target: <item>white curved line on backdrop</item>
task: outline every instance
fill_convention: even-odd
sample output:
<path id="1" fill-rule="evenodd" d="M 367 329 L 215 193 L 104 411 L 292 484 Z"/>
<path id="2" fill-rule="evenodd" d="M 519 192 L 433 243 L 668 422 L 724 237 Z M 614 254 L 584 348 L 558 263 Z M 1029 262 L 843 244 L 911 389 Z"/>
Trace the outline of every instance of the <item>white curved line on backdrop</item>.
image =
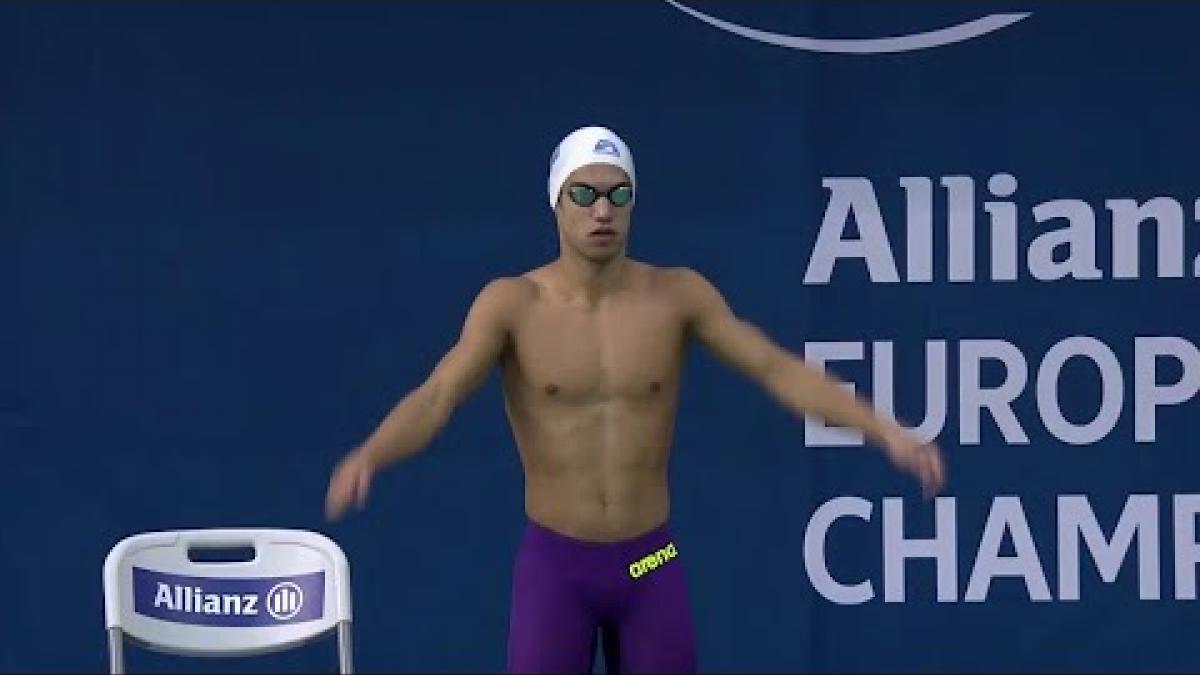
<path id="1" fill-rule="evenodd" d="M 677 9 L 717 28 L 759 42 L 800 50 L 829 53 L 856 54 L 894 53 L 936 47 L 971 39 L 1008 26 L 1028 17 L 1031 13 L 1005 13 L 993 14 L 952 26 L 925 32 L 893 37 L 858 39 L 829 39 L 787 35 L 760 30 L 732 23 L 703 13 L 674 0 L 664 0 Z"/>

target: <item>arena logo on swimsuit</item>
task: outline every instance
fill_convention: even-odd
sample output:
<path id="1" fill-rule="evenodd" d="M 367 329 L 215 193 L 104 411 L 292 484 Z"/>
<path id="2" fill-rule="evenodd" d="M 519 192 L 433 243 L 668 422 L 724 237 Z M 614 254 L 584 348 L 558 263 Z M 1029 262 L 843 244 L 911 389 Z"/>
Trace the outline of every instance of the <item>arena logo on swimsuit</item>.
<path id="1" fill-rule="evenodd" d="M 306 575 L 264 578 L 223 578 L 174 575 L 133 567 L 134 613 L 171 622 L 197 625 L 242 627 L 286 624 L 320 619 L 323 615 L 324 572 L 318 572 Z"/>
<path id="2" fill-rule="evenodd" d="M 677 556 L 677 551 L 673 541 L 666 546 L 630 564 L 628 569 L 630 576 L 636 579 L 666 563 Z"/>

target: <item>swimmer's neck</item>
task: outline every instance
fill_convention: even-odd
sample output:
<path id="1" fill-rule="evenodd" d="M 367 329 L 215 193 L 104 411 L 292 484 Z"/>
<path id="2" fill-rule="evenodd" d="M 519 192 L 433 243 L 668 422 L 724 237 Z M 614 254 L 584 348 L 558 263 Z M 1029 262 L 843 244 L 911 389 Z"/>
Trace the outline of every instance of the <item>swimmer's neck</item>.
<path id="1" fill-rule="evenodd" d="M 605 262 L 594 262 L 583 257 L 565 252 L 550 265 L 564 292 L 570 296 L 578 297 L 592 304 L 625 285 L 630 265 L 627 257 L 622 253 Z"/>

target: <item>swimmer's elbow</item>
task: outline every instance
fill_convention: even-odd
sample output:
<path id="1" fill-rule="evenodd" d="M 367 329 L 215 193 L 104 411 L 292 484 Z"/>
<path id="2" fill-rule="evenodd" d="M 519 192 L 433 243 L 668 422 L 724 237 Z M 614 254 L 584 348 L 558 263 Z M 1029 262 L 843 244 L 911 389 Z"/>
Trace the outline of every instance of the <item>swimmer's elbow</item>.
<path id="1" fill-rule="evenodd" d="M 435 432 L 443 427 L 449 420 L 461 401 L 461 396 L 455 395 L 453 387 L 447 386 L 446 382 L 436 378 L 431 378 L 418 388 L 415 401 L 420 418 L 427 421 Z"/>
<path id="2" fill-rule="evenodd" d="M 420 388 L 422 411 L 440 424 L 444 424 L 463 401 L 482 386 L 489 372 L 482 359 L 472 358 L 460 347 L 455 347 L 434 369 Z"/>
<path id="3" fill-rule="evenodd" d="M 771 340 L 763 330 L 751 324 L 742 321 L 741 325 L 746 337 L 743 344 L 748 345 L 743 356 L 743 368 L 752 378 L 769 387 L 776 385 L 781 378 L 786 378 L 786 372 L 794 358 Z"/>
<path id="4" fill-rule="evenodd" d="M 778 399 L 794 408 L 803 409 L 810 405 L 815 381 L 821 378 L 819 372 L 799 357 L 782 349 L 777 349 L 764 359 L 762 382 L 766 389 Z"/>
<path id="5" fill-rule="evenodd" d="M 788 354 L 779 349 L 765 349 L 754 362 L 752 368 L 752 374 L 765 388 L 774 393 L 778 392 L 786 387 L 791 378 L 790 373 L 792 361 Z"/>

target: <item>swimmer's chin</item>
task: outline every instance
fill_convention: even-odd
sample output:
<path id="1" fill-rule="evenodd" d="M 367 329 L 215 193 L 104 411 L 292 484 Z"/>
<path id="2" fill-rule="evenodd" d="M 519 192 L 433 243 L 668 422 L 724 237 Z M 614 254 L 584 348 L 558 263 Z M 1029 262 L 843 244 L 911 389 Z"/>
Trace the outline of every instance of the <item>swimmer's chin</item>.
<path id="1" fill-rule="evenodd" d="M 618 258 L 623 251 L 619 249 L 610 252 L 598 253 L 585 253 L 584 258 L 589 262 L 597 265 L 610 263 Z"/>

